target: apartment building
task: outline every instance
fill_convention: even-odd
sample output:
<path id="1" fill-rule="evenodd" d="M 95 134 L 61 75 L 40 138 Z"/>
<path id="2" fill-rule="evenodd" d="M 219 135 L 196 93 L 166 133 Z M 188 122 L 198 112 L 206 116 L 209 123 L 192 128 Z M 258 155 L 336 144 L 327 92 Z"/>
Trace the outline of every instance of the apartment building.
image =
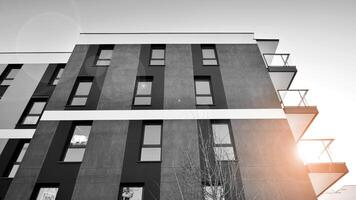
<path id="1" fill-rule="evenodd" d="M 174 199 L 236 199 L 216 176 L 208 177 L 206 159 L 225 166 L 234 166 L 233 179 L 228 185 L 235 184 L 234 189 L 240 199 L 291 199 L 302 200 L 315 199 L 349 171 L 344 163 L 327 162 L 317 163 L 303 163 L 297 155 L 297 146 L 306 130 L 318 113 L 317 107 L 306 103 L 307 90 L 291 90 L 290 86 L 297 72 L 296 66 L 289 63 L 289 54 L 277 54 L 276 50 L 279 41 L 275 39 L 255 39 L 253 33 L 138 33 L 134 34 L 106 33 L 83 33 L 72 52 L 4 52 L 0 54 L 0 136 L 1 140 L 0 171 L 0 199 L 11 200 L 37 199 L 129 199 L 133 200 Z"/>

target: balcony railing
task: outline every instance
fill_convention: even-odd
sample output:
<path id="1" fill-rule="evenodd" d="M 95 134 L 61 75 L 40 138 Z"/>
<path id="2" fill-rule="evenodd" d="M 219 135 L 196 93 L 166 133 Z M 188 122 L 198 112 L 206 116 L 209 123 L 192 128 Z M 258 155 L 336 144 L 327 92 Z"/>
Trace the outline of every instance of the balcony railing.
<path id="1" fill-rule="evenodd" d="M 267 54 L 263 54 L 264 60 L 268 68 L 269 67 L 287 67 L 294 66 L 291 63 L 290 54 L 277 54 L 265 53 Z"/>
<path id="2" fill-rule="evenodd" d="M 305 107 L 309 106 L 306 97 L 308 90 L 306 89 L 293 89 L 291 90 L 278 90 L 277 94 L 278 94 L 279 99 L 283 108 L 288 106 L 297 107 Z"/>
<path id="3" fill-rule="evenodd" d="M 332 163 L 334 162 L 332 158 L 330 150 L 330 146 L 334 140 L 335 139 L 300 139 L 298 143 L 298 148 L 299 154 L 305 163 Z"/>

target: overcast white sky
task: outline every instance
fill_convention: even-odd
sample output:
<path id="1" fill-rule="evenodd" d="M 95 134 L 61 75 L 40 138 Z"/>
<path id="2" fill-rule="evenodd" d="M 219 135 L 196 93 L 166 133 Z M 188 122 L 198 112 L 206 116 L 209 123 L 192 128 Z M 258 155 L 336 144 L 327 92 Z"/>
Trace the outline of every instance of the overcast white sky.
<path id="1" fill-rule="evenodd" d="M 276 0 L 251 0 L 247 1 L 237 0 L 132 0 L 127 1 L 117 0 L 103 0 L 99 1 L 89 0 L 38 0 L 34 1 L 22 0 L 0 0 L 0 52 L 9 51 L 71 51 L 78 38 L 80 32 L 255 32 L 256 38 L 280 38 L 280 43 L 278 51 L 284 53 L 292 53 L 292 58 L 298 69 L 298 73 L 291 88 L 310 88 L 309 102 L 317 105 L 320 113 L 305 136 L 310 137 L 331 137 L 336 138 L 332 149 L 335 160 L 346 161 L 351 172 L 336 185 L 356 184 L 356 132 L 354 126 L 356 119 L 353 115 L 356 111 L 356 68 L 355 64 L 356 52 L 356 0 L 300 0 L 296 1 Z"/>

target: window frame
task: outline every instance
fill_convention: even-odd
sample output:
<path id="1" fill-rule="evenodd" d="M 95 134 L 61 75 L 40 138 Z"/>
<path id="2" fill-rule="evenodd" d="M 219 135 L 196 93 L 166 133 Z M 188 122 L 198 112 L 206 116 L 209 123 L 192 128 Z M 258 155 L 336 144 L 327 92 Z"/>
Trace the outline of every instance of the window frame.
<path id="1" fill-rule="evenodd" d="M 90 95 L 93 89 L 94 81 L 94 77 L 78 77 L 74 85 L 67 103 L 66 106 L 67 107 L 83 107 L 87 106 Z M 86 95 L 76 95 L 76 93 L 78 89 L 81 82 L 91 82 L 92 84 L 90 88 L 89 93 Z M 87 98 L 85 104 L 83 105 L 72 105 L 72 102 L 75 97 L 81 98 L 85 97 Z"/>
<path id="2" fill-rule="evenodd" d="M 141 139 L 139 155 L 139 162 L 162 162 L 162 144 L 163 126 L 163 122 L 161 121 L 146 121 L 142 123 Z M 145 134 L 145 127 L 150 125 L 155 126 L 160 126 L 160 144 L 144 144 Z M 160 159 L 158 160 L 142 160 L 142 150 L 145 148 L 159 148 L 160 150 Z"/>
<path id="3" fill-rule="evenodd" d="M 18 160 L 23 148 L 27 143 L 29 147 L 30 141 L 30 139 L 21 139 L 21 140 L 17 146 L 16 149 L 13 154 L 11 158 L 11 160 L 7 167 L 4 176 L 5 174 L 5 177 L 12 179 L 15 177 L 20 166 L 27 151 L 28 147 L 27 148 L 21 160 L 20 161 L 16 161 Z M 13 177 L 10 177 L 12 170 L 16 164 L 18 167 Z"/>
<path id="4" fill-rule="evenodd" d="M 97 67 L 108 67 L 110 66 L 114 51 L 114 47 L 116 46 L 112 45 L 102 45 L 104 46 L 100 46 L 95 57 L 94 66 Z M 107 59 L 100 59 L 101 51 L 104 50 L 110 50 L 112 51 L 111 58 L 109 59 L 105 58 Z M 98 65 L 98 61 L 108 61 L 110 62 L 109 65 Z"/>
<path id="5" fill-rule="evenodd" d="M 59 85 L 58 84 L 59 80 L 62 78 L 65 66 L 65 64 L 58 64 L 52 75 L 52 76 L 48 84 L 48 85 L 53 86 Z M 59 77 L 58 78 L 59 72 L 62 70 L 61 76 Z M 55 82 L 55 81 L 57 81 L 56 85 Z"/>
<path id="6" fill-rule="evenodd" d="M 134 107 L 139 107 L 152 106 L 152 101 L 153 97 L 152 92 L 153 94 L 153 77 L 151 76 L 138 76 L 136 79 L 135 87 L 134 91 L 134 95 L 133 99 L 132 104 Z M 138 90 L 139 81 L 140 82 L 151 82 L 151 91 L 149 95 L 143 94 L 137 94 Z M 149 97 L 150 99 L 150 104 L 135 104 L 136 97 Z"/>
<path id="7" fill-rule="evenodd" d="M 43 188 L 57 188 L 56 196 L 55 199 L 58 199 L 58 195 L 60 191 L 60 184 L 58 183 L 36 183 L 36 184 L 32 193 L 31 196 L 30 200 L 37 200 L 39 193 L 42 187 Z"/>
<path id="8" fill-rule="evenodd" d="M 237 160 L 235 147 L 234 143 L 234 139 L 232 131 L 232 129 L 230 121 L 222 120 L 211 120 L 210 122 L 210 126 L 212 141 L 213 151 L 215 159 L 216 159 L 221 162 L 227 162 L 236 161 Z M 229 133 L 230 144 L 216 144 L 215 142 L 213 129 L 213 125 L 216 125 L 227 125 Z M 218 148 L 220 147 L 224 148 L 225 147 L 231 147 L 233 151 L 234 157 L 234 159 L 233 160 L 227 159 L 222 160 L 218 159 L 216 155 L 215 148 Z"/>
<path id="9" fill-rule="evenodd" d="M 48 98 L 31 98 L 29 102 L 25 108 L 25 109 L 22 114 L 16 126 L 16 128 L 34 128 L 37 126 L 44 111 L 45 110 L 48 103 Z M 30 114 L 30 112 L 33 106 L 36 102 L 45 102 L 43 109 L 40 114 Z M 36 123 L 37 124 L 24 124 L 25 119 L 29 116 L 37 116 L 39 117 Z"/>
<path id="10" fill-rule="evenodd" d="M 225 200 L 226 199 L 224 193 L 224 187 L 221 185 L 210 185 L 206 183 L 203 183 L 203 188 L 201 189 L 203 189 L 202 193 L 203 191 L 202 198 L 203 196 L 203 200 L 210 200 L 206 198 L 205 193 L 206 192 L 207 192 L 206 188 L 219 187 L 223 190 L 221 190 L 222 192 L 222 194 L 220 194 L 220 198 L 218 199 L 223 200 Z"/>
<path id="11" fill-rule="evenodd" d="M 214 95 L 213 91 L 212 82 L 210 77 L 203 77 L 197 76 L 195 77 L 194 78 L 194 86 L 195 98 L 195 102 L 196 106 L 214 106 L 215 104 Z M 203 82 L 208 82 L 209 84 L 210 95 L 204 94 L 197 94 L 197 91 L 196 82 L 200 82 L 198 81 Z M 211 97 L 212 101 L 212 103 L 210 104 L 198 104 L 197 99 L 197 97 Z"/>
<path id="12" fill-rule="evenodd" d="M 216 47 L 216 45 L 214 44 L 201 44 L 201 62 L 202 66 L 219 66 L 219 61 L 217 52 Z M 214 53 L 214 57 L 216 58 L 204 58 L 203 51 L 205 49 L 213 49 Z M 204 60 L 215 60 L 216 62 L 216 64 L 204 64 Z"/>
<path id="13" fill-rule="evenodd" d="M 123 189 L 123 188 L 127 187 L 131 188 L 134 187 L 138 188 L 142 188 L 142 193 L 141 200 L 145 199 L 144 198 L 145 188 L 145 184 L 143 183 L 120 183 L 119 191 L 119 195 L 118 196 L 120 200 L 121 198 L 119 197 L 122 197 Z"/>
<path id="14" fill-rule="evenodd" d="M 9 66 L 8 64 L 2 73 L 1 72 L 0 79 L 0 86 L 3 87 L 8 87 L 11 85 L 2 85 L 3 81 L 9 80 L 13 81 L 16 77 L 18 73 L 17 72 L 14 78 L 7 78 L 9 74 L 10 74 L 12 70 L 17 69 L 17 70 L 21 70 L 22 65 L 14 64 L 9 64 Z"/>
<path id="15" fill-rule="evenodd" d="M 149 66 L 165 66 L 166 62 L 165 59 L 166 61 L 166 45 L 151 45 L 150 49 Z M 163 56 L 163 58 L 155 58 L 151 57 L 153 56 L 153 51 L 156 50 L 162 50 L 164 51 Z M 163 61 L 163 64 L 152 64 L 152 61 Z"/>
<path id="16" fill-rule="evenodd" d="M 90 135 L 92 127 L 93 121 L 76 121 L 78 122 L 73 122 L 69 131 L 69 133 L 67 136 L 64 147 L 63 146 L 62 154 L 60 158 L 59 162 L 64 163 L 80 163 L 83 161 L 84 155 L 86 150 Z M 80 147 L 76 147 L 74 148 L 69 146 L 72 144 L 70 144 L 75 132 L 75 130 L 77 126 L 90 126 L 90 130 L 88 136 L 87 144 L 83 145 L 81 145 Z M 69 148 L 77 149 L 78 148 L 84 149 L 84 151 L 83 156 L 81 161 L 65 161 L 66 156 Z"/>

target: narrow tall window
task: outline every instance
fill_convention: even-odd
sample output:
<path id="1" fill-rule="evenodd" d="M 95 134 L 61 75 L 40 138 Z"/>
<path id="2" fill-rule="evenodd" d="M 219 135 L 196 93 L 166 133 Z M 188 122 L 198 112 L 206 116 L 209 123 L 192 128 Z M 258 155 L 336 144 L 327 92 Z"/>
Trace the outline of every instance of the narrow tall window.
<path id="1" fill-rule="evenodd" d="M 162 125 L 157 123 L 154 123 L 150 124 L 144 124 L 143 139 L 141 151 L 141 156 L 140 160 L 143 161 L 160 161 L 161 159 L 161 137 Z"/>
<path id="2" fill-rule="evenodd" d="M 22 117 L 19 124 L 22 125 L 37 125 L 40 118 L 42 114 L 47 103 L 47 99 L 31 99 L 30 103 L 28 104 Z"/>
<path id="3" fill-rule="evenodd" d="M 113 51 L 113 49 L 101 49 L 99 53 L 99 55 L 96 61 L 96 65 L 99 66 L 109 66 L 111 62 Z"/>
<path id="4" fill-rule="evenodd" d="M 50 85 L 57 85 L 59 81 L 62 76 L 64 69 L 64 65 L 60 65 L 56 67 L 58 68 L 54 71 L 54 73 L 50 82 Z"/>
<path id="5" fill-rule="evenodd" d="M 72 95 L 69 105 L 74 106 L 85 106 L 92 86 L 92 79 L 90 78 L 86 79 L 78 79 L 76 83 L 73 92 L 72 90 Z"/>
<path id="6" fill-rule="evenodd" d="M 10 178 L 14 178 L 18 170 L 24 156 L 28 148 L 29 144 L 29 142 L 26 142 L 22 144 L 21 151 L 18 153 L 16 161 L 14 162 L 9 173 L 8 177 Z"/>
<path id="7" fill-rule="evenodd" d="M 225 160 L 235 160 L 235 155 L 233 145 L 231 141 L 230 131 L 228 123 L 212 123 L 212 129 L 213 135 L 214 147 L 215 158 L 222 161 Z"/>
<path id="8" fill-rule="evenodd" d="M 215 66 L 218 65 L 218 61 L 216 52 L 215 45 L 201 45 L 202 53 L 202 61 L 203 65 L 211 65 Z"/>
<path id="9" fill-rule="evenodd" d="M 68 145 L 67 146 L 66 151 L 64 155 L 63 161 L 70 162 L 81 162 L 83 158 L 85 150 L 89 136 L 91 128 L 91 126 L 88 122 L 84 124 L 78 124 L 74 126 L 72 130 L 71 139 Z"/>
<path id="10" fill-rule="evenodd" d="M 152 93 L 152 78 L 142 77 L 138 77 L 136 84 L 136 88 L 134 101 L 134 105 L 151 105 Z"/>
<path id="11" fill-rule="evenodd" d="M 0 85 L 3 86 L 7 86 L 11 85 L 11 84 L 15 78 L 21 67 L 22 66 L 16 65 L 8 65 L 4 71 L 1 75 L 0 78 Z"/>
<path id="12" fill-rule="evenodd" d="M 165 65 L 165 46 L 163 45 L 152 45 L 151 48 L 150 65 L 156 66 L 160 66 Z"/>
<path id="13" fill-rule="evenodd" d="M 211 92 L 210 79 L 208 78 L 196 78 L 195 81 L 195 86 L 196 100 L 196 104 L 199 105 L 212 105 L 213 103 L 212 90 Z"/>

